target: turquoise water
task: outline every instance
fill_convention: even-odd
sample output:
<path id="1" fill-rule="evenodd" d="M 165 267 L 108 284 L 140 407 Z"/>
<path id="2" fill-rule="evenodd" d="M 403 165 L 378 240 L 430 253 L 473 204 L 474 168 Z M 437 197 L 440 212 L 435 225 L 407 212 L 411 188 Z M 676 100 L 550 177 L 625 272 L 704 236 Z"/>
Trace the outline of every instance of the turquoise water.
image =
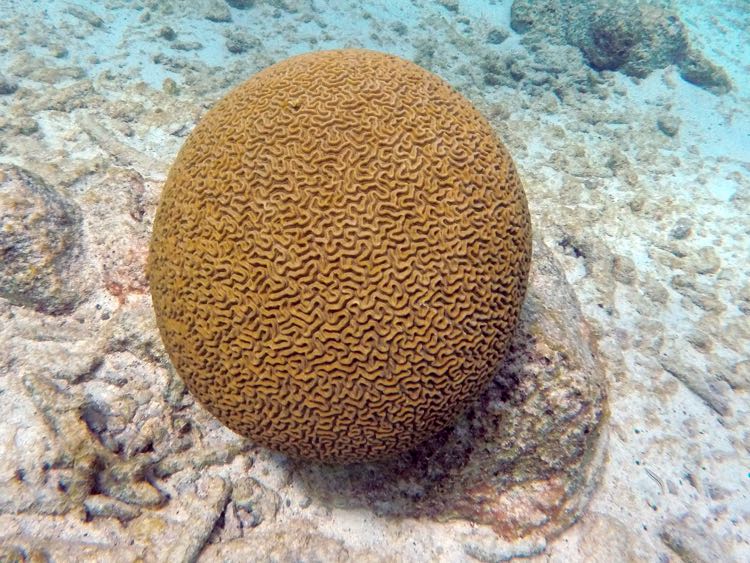
<path id="1" fill-rule="evenodd" d="M 6 33 L 2 63 L 12 77 L 14 60 L 21 56 L 37 57 L 51 68 L 76 69 L 90 79 L 105 76 L 122 77 L 133 83 L 141 81 L 152 88 L 161 88 L 165 79 L 172 78 L 179 86 L 185 79 L 183 70 L 199 65 L 202 72 L 218 74 L 230 86 L 271 63 L 304 51 L 347 47 L 359 47 L 386 51 L 418 62 L 436 72 L 460 90 L 478 89 L 477 95 L 490 99 L 507 96 L 507 90 L 483 82 L 477 72 L 487 59 L 513 56 L 523 51 L 522 36 L 511 29 L 511 0 L 484 1 L 476 0 L 351 2 L 317 0 L 301 1 L 295 0 L 247 2 L 247 9 L 228 8 L 225 2 L 194 2 L 190 1 L 28 2 L 5 0 L 0 6 L 6 29 L 21 31 L 18 35 Z M 734 86 L 733 94 L 746 105 L 748 93 L 747 5 L 743 1 L 727 2 L 708 0 L 701 2 L 642 2 L 645 6 L 670 5 L 680 17 L 692 44 L 727 72 Z M 747 116 L 735 114 L 731 122 L 703 118 L 703 107 L 720 110 L 716 100 L 704 97 L 703 92 L 679 84 L 669 95 L 675 110 L 688 122 L 700 117 L 705 149 L 709 154 L 741 158 L 750 152 Z M 642 98 L 644 103 L 658 103 L 666 94 L 660 90 L 661 68 L 631 93 Z M 242 52 L 231 53 L 226 46 L 231 36 L 247 43 Z M 217 11 L 232 20 L 224 22 L 207 20 Z M 175 34 L 171 41 L 159 33 L 166 26 Z M 64 78 L 55 82 L 57 88 L 69 83 Z M 87 11 L 75 15 L 76 5 Z M 231 78 L 221 70 L 233 69 Z"/>

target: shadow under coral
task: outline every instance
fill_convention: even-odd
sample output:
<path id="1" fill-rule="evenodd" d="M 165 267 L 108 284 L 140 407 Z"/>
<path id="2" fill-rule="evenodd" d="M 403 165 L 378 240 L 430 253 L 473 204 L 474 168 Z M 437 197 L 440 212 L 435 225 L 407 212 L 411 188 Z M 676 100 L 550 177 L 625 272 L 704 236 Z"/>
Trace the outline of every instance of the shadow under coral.
<path id="1" fill-rule="evenodd" d="M 486 390 L 454 424 L 409 452 L 383 462 L 337 466 L 295 462 L 294 470 L 312 494 L 333 507 L 364 507 L 383 515 L 460 519 L 491 526 L 500 536 L 513 540 L 532 534 L 555 535 L 576 521 L 595 486 L 597 472 L 603 459 L 604 441 L 603 430 L 607 412 L 605 378 L 595 358 L 596 347 L 574 295 L 552 255 L 542 242 L 536 240 L 529 289 L 519 325 L 505 360 Z"/>

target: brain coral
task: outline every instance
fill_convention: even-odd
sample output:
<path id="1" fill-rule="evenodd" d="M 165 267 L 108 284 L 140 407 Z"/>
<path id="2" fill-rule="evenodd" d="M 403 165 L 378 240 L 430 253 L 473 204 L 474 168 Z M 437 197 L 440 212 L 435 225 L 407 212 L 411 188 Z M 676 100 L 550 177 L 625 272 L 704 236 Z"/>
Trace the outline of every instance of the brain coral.
<path id="1" fill-rule="evenodd" d="M 529 211 L 513 162 L 487 123 L 469 102 L 436 76 L 398 57 L 362 50 L 342 50 L 300 55 L 269 67 L 230 92 L 205 115 L 183 146 L 168 176 L 154 224 L 148 270 L 158 325 L 169 356 L 192 394 L 228 427 L 260 443 L 298 457 L 338 462 L 373 460 L 405 450 L 447 425 L 484 388 L 504 354 L 524 297 L 531 251 Z"/>

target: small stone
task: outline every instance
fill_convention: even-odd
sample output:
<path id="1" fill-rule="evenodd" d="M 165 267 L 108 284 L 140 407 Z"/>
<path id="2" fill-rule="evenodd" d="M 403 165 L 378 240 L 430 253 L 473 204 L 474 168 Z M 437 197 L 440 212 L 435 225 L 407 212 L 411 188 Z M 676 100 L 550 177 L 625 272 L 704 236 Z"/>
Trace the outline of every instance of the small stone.
<path id="1" fill-rule="evenodd" d="M 255 4 L 255 0 L 226 0 L 227 4 L 234 8 L 240 9 L 244 9 L 251 8 Z"/>
<path id="2" fill-rule="evenodd" d="M 399 21 L 400 22 L 394 22 L 391 26 L 391 28 L 397 35 L 402 36 L 406 35 L 408 32 L 408 28 L 404 23 Z"/>
<path id="3" fill-rule="evenodd" d="M 680 119 L 674 116 L 670 115 L 661 115 L 657 120 L 657 125 L 660 131 L 664 134 L 669 137 L 674 137 L 679 131 L 680 123 L 681 123 Z"/>
<path id="4" fill-rule="evenodd" d="M 5 537 L 1 546 L 0 544 L 0 562 L 5 563 L 47 563 L 51 560 L 44 551 L 34 548 L 27 549 L 20 545 L 9 545 Z"/>
<path id="5" fill-rule="evenodd" d="M 670 238 L 678 240 L 682 240 L 686 238 L 691 235 L 692 229 L 692 221 L 688 218 L 683 218 L 679 219 L 673 228 L 670 232 Z"/>
<path id="6" fill-rule="evenodd" d="M 238 517 L 244 529 L 255 528 L 264 521 L 274 519 L 278 511 L 280 504 L 279 495 L 274 491 L 266 487 L 253 478 L 247 478 L 235 483 L 232 493 L 232 497 Z"/>
<path id="7" fill-rule="evenodd" d="M 459 6 L 458 0 L 437 0 L 437 3 L 449 11 L 454 13 L 458 12 Z"/>
<path id="8" fill-rule="evenodd" d="M 231 22 L 232 18 L 230 10 L 226 3 L 219 0 L 210 0 L 205 7 L 204 12 L 204 18 L 210 21 L 220 23 Z"/>
<path id="9" fill-rule="evenodd" d="M 501 44 L 508 38 L 509 34 L 505 29 L 498 28 L 494 28 L 488 32 L 486 40 L 489 44 L 497 45 Z"/>
<path id="10" fill-rule="evenodd" d="M 171 78 L 167 78 L 163 81 L 162 88 L 163 92 L 167 94 L 172 96 L 178 94 L 178 88 L 176 82 Z"/>
<path id="11" fill-rule="evenodd" d="M 663 285 L 652 277 L 648 277 L 642 284 L 642 289 L 646 297 L 653 302 L 661 305 L 666 304 L 669 298 L 669 292 Z"/>
<path id="12" fill-rule="evenodd" d="M 68 56 L 69 52 L 65 46 L 61 45 L 55 45 L 50 48 L 50 54 L 56 58 L 64 58 Z"/>
<path id="13" fill-rule="evenodd" d="M 102 517 L 107 518 L 113 517 L 118 519 L 123 522 L 131 520 L 139 516 L 142 511 L 138 508 L 106 496 L 97 494 L 89 496 L 84 502 L 84 507 L 88 518 Z"/>
<path id="14" fill-rule="evenodd" d="M 6 95 L 13 94 L 18 88 L 17 84 L 4 76 L 0 74 L 0 95 Z"/>
<path id="15" fill-rule="evenodd" d="M 18 134 L 26 136 L 31 135 L 35 133 L 39 130 L 39 125 L 37 121 L 31 117 L 23 117 L 15 122 L 15 130 Z"/>
<path id="16" fill-rule="evenodd" d="M 714 274 L 718 272 L 721 267 L 721 261 L 713 247 L 703 247 L 697 251 L 696 269 L 695 271 L 699 274 Z"/>
<path id="17" fill-rule="evenodd" d="M 232 53 L 239 54 L 260 46 L 260 41 L 256 38 L 244 32 L 231 32 L 227 34 L 226 48 Z"/>
<path id="18" fill-rule="evenodd" d="M 630 258 L 622 256 L 616 256 L 613 261 L 613 266 L 612 271 L 615 279 L 620 282 L 627 285 L 631 285 L 637 280 L 637 271 L 634 262 Z"/>
<path id="19" fill-rule="evenodd" d="M 168 26 L 163 26 L 158 32 L 157 36 L 172 42 L 176 38 L 177 34 L 172 28 Z"/>
<path id="20" fill-rule="evenodd" d="M 97 488 L 103 493 L 124 503 L 137 506 L 148 507 L 161 506 L 166 500 L 162 492 L 148 482 L 140 480 L 143 469 L 142 465 L 143 461 L 138 459 L 119 463 L 99 473 L 97 477 Z"/>
<path id="21" fill-rule="evenodd" d="M 745 284 L 738 293 L 737 297 L 736 304 L 738 308 L 742 313 L 746 315 L 750 315 L 750 284 Z"/>
<path id="22" fill-rule="evenodd" d="M 632 211 L 636 213 L 642 211 L 645 205 L 645 199 L 641 196 L 636 196 L 629 202 L 629 206 Z"/>
<path id="23" fill-rule="evenodd" d="M 65 12 L 79 19 L 88 23 L 95 28 L 99 28 L 103 26 L 104 21 L 94 13 L 79 6 L 71 4 L 65 9 Z"/>
<path id="24" fill-rule="evenodd" d="M 484 563 L 492 563 L 512 560 L 518 558 L 527 558 L 534 555 L 539 555 L 544 551 L 546 543 L 543 537 L 519 542 L 508 541 L 495 535 L 486 535 L 480 536 L 467 534 L 463 547 L 464 552 L 472 559 Z"/>
<path id="25" fill-rule="evenodd" d="M 180 434 L 184 434 L 188 433 L 191 429 L 191 424 L 190 420 L 182 417 L 178 417 L 173 421 L 173 426 L 176 432 Z"/>
<path id="26" fill-rule="evenodd" d="M 172 48 L 176 50 L 185 51 L 190 51 L 199 50 L 203 48 L 203 44 L 197 41 L 177 41 L 172 44 Z"/>
<path id="27" fill-rule="evenodd" d="M 685 337 L 688 342 L 697 350 L 702 353 L 706 353 L 710 352 L 713 346 L 713 343 L 710 337 L 705 333 L 699 330 L 691 330 Z"/>
<path id="28" fill-rule="evenodd" d="M 736 363 L 733 367 L 731 371 L 727 371 L 722 374 L 723 378 L 727 381 L 729 385 L 735 389 L 747 390 L 750 389 L 750 359 L 746 359 Z"/>

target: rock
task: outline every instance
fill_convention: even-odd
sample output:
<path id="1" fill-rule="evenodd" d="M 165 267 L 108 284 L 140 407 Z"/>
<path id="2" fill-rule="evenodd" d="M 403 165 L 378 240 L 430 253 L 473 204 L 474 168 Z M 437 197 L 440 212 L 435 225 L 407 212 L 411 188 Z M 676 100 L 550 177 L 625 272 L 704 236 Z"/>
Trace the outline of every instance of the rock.
<path id="1" fill-rule="evenodd" d="M 255 3 L 255 0 L 226 0 L 226 3 L 230 6 L 234 8 L 241 9 L 247 9 L 253 7 Z"/>
<path id="2" fill-rule="evenodd" d="M 146 467 L 151 465 L 152 461 L 148 456 L 141 456 L 124 461 L 109 460 L 111 464 L 96 475 L 96 489 L 106 495 L 127 504 L 143 507 L 159 507 L 166 501 L 164 494 L 150 483 L 144 480 Z"/>
<path id="3" fill-rule="evenodd" d="M 190 51 L 199 50 L 203 48 L 203 44 L 197 41 L 176 41 L 171 44 L 171 46 L 173 49 L 181 51 Z"/>
<path id="4" fill-rule="evenodd" d="M 51 560 L 44 551 L 34 548 L 26 549 L 21 545 L 14 545 L 9 542 L 0 546 L 0 562 L 5 563 L 46 563 Z"/>
<path id="5" fill-rule="evenodd" d="M 660 561 L 659 554 L 633 530 L 613 516 L 594 512 L 586 515 L 582 520 L 579 535 L 579 551 L 582 561 L 612 561 L 612 554 L 617 554 L 616 561 L 623 563 L 639 563 L 645 561 Z"/>
<path id="6" fill-rule="evenodd" d="M 91 495 L 84 502 L 87 518 L 94 518 L 101 517 L 108 518 L 113 517 L 123 521 L 128 521 L 139 516 L 141 512 L 138 508 L 112 498 L 102 495 Z"/>
<path id="7" fill-rule="evenodd" d="M 108 292 L 122 302 L 131 294 L 144 294 L 148 289 L 144 270 L 148 247 L 148 227 L 143 220 L 146 206 L 150 205 L 149 192 L 151 184 L 135 171 L 112 167 L 106 174 L 92 177 L 92 184 L 87 196 L 89 236 L 88 241 L 93 255 L 103 257 L 101 261 L 101 282 Z"/>
<path id="8" fill-rule="evenodd" d="M 0 74 L 0 95 L 7 95 L 12 94 L 17 91 L 18 86 L 15 82 Z"/>
<path id="9" fill-rule="evenodd" d="M 670 238 L 678 240 L 683 240 L 690 236 L 692 229 L 692 220 L 686 217 L 682 217 L 677 221 L 675 225 L 670 232 Z"/>
<path id="10" fill-rule="evenodd" d="M 437 0 L 437 3 L 450 12 L 457 13 L 459 9 L 459 5 L 458 0 Z"/>
<path id="11" fill-rule="evenodd" d="M 202 561 L 222 561 L 228 563 L 241 563 L 247 561 L 297 561 L 302 559 L 306 561 L 322 561 L 334 563 L 344 563 L 349 561 L 368 562 L 383 561 L 382 554 L 379 558 L 376 553 L 347 550 L 342 543 L 324 535 L 302 521 L 286 526 L 282 529 L 264 533 L 259 531 L 246 538 L 209 545 L 202 553 Z"/>
<path id="12" fill-rule="evenodd" d="M 552 255 L 540 240 L 535 240 L 529 291 L 517 333 L 506 360 L 487 390 L 456 424 L 410 452 L 387 462 L 336 467 L 298 463 L 296 469 L 308 487 L 308 495 L 336 506 L 365 507 L 383 514 L 414 517 L 428 515 L 438 519 L 459 519 L 491 527 L 504 540 L 518 546 L 536 546 L 529 538 L 556 534 L 576 520 L 591 493 L 603 454 L 603 423 L 606 418 L 605 377 L 595 358 L 596 346 L 575 299 Z"/>
<path id="13" fill-rule="evenodd" d="M 68 56 L 69 52 L 67 48 L 63 45 L 53 45 L 49 47 L 50 53 L 53 57 L 62 59 Z M 99 60 L 95 58 L 91 62 L 98 65 Z"/>
<path id="14" fill-rule="evenodd" d="M 79 261 L 81 253 L 81 213 L 77 205 L 47 185 L 43 180 L 20 168 L 5 165 L 0 168 L 0 274 L 0 296 L 19 306 L 28 307 L 48 314 L 61 314 L 69 312 L 85 297 L 75 274 L 80 270 Z"/>
<path id="15" fill-rule="evenodd" d="M 670 281 L 670 285 L 677 291 L 696 306 L 708 312 L 712 312 L 721 313 L 726 310 L 726 303 L 718 298 L 716 289 L 711 285 L 696 281 L 693 276 L 685 275 L 674 275 Z M 698 263 L 689 262 L 689 266 L 693 269 L 698 270 L 702 269 L 702 265 Z M 716 265 L 707 264 L 706 267 L 711 268 L 715 267 Z M 679 264 L 679 261 L 674 261 Z"/>
<path id="16" fill-rule="evenodd" d="M 226 34 L 226 48 L 232 53 L 238 54 L 243 53 L 251 49 L 258 48 L 260 45 L 260 41 L 255 37 L 244 32 L 236 31 L 232 31 Z"/>
<path id="17" fill-rule="evenodd" d="M 750 389 L 750 359 L 746 359 L 735 363 L 731 369 L 722 374 L 724 379 L 734 388 L 746 391 Z"/>
<path id="18" fill-rule="evenodd" d="M 176 32 L 172 28 L 168 26 L 163 26 L 165 27 L 160 28 L 158 32 L 157 31 L 157 36 L 167 40 L 168 41 L 173 41 L 177 36 Z"/>
<path id="19" fill-rule="evenodd" d="M 659 359 L 662 368 L 684 384 L 693 393 L 718 414 L 724 416 L 729 415 L 729 398 L 732 393 L 728 383 L 719 379 L 711 370 L 699 366 L 705 366 L 706 362 L 700 355 L 689 347 L 683 345 L 679 342 L 668 342 L 660 354 Z"/>
<path id="20" fill-rule="evenodd" d="M 745 314 L 750 316 L 750 282 L 743 285 L 737 292 L 736 297 L 736 304 L 739 310 Z"/>
<path id="21" fill-rule="evenodd" d="M 578 47 L 584 55 L 588 64 L 594 69 L 619 71 L 634 77 L 644 77 L 654 70 L 673 64 L 679 65 L 683 78 L 718 95 L 727 91 L 732 87 L 725 72 L 711 63 L 700 53 L 690 46 L 684 24 L 676 14 L 656 5 L 618 0 L 514 0 L 511 9 L 511 26 L 514 31 L 525 35 L 523 42 L 532 45 L 552 43 L 568 44 Z"/>
<path id="22" fill-rule="evenodd" d="M 179 91 L 176 82 L 171 78 L 166 78 L 163 82 L 162 86 L 162 90 L 167 94 L 171 96 L 177 95 L 178 91 Z"/>
<path id="23" fill-rule="evenodd" d="M 680 63 L 680 75 L 687 81 L 718 95 L 724 94 L 728 92 L 732 89 L 732 83 L 727 73 L 722 68 L 708 60 L 703 54 L 691 48 L 688 53 Z"/>
<path id="24" fill-rule="evenodd" d="M 534 538 L 521 542 L 513 542 L 505 541 L 498 537 L 483 535 L 479 537 L 467 534 L 464 541 L 464 552 L 473 559 L 485 563 L 496 563 L 512 560 L 517 557 L 522 558 L 526 558 L 543 553 L 546 546 L 546 543 L 543 538 Z"/>
<path id="25" fill-rule="evenodd" d="M 210 21 L 222 23 L 232 21 L 231 13 L 226 3 L 221 0 L 209 0 L 205 6 L 204 11 L 204 18 Z"/>
<path id="26" fill-rule="evenodd" d="M 685 563 L 711 563 L 721 561 L 727 563 L 732 563 L 736 561 L 731 555 L 731 550 L 727 544 L 719 539 L 712 536 L 705 524 L 689 514 L 679 519 L 671 519 L 665 524 L 660 533 L 661 540 Z"/>
<path id="27" fill-rule="evenodd" d="M 613 259 L 612 270 L 614 279 L 615 279 L 621 283 L 628 285 L 632 285 L 637 279 L 637 270 L 634 263 L 630 258 L 623 256 L 617 256 Z"/>
<path id="28" fill-rule="evenodd" d="M 489 31 L 487 35 L 486 42 L 490 44 L 497 45 L 501 44 L 508 38 L 509 34 L 507 30 L 500 28 L 494 28 Z"/>
<path id="29" fill-rule="evenodd" d="M 143 549 L 135 549 L 130 546 L 116 545 L 100 542 L 92 542 L 91 538 L 83 533 L 73 540 L 68 537 L 64 539 L 52 537 L 41 538 L 33 534 L 19 534 L 0 538 L 0 561 L 4 563 L 51 563 L 57 561 L 106 561 L 110 563 L 131 563 L 135 561 L 143 560 Z M 41 526 L 31 524 L 35 529 L 41 528 Z M 65 536 L 70 536 L 65 529 Z M 65 527 L 60 525 L 61 531 Z"/>
<path id="30" fill-rule="evenodd" d="M 24 116 L 14 120 L 12 128 L 15 133 L 19 135 L 29 136 L 39 131 L 39 125 L 37 121 L 33 118 L 28 116 Z"/>
<path id="31" fill-rule="evenodd" d="M 684 26 L 678 18 L 657 7 L 618 0 L 603 0 L 596 2 L 583 3 L 591 7 L 590 11 L 583 9 L 579 16 L 586 19 L 579 26 L 570 25 L 566 32 L 569 41 L 580 48 L 591 66 L 597 70 L 619 70 L 631 76 L 645 77 L 653 70 L 664 67 L 682 58 L 687 48 L 687 39 Z"/>
<path id="32" fill-rule="evenodd" d="M 657 125 L 660 131 L 669 137 L 674 137 L 678 133 L 680 125 L 680 119 L 674 116 L 670 115 L 662 115 L 657 118 Z"/>
<path id="33" fill-rule="evenodd" d="M 74 4 L 69 4 L 64 11 L 80 20 L 85 22 L 96 28 L 99 28 L 103 26 L 104 22 L 101 18 L 91 11 Z"/>
<path id="34" fill-rule="evenodd" d="M 391 28 L 397 35 L 402 36 L 406 36 L 408 32 L 408 28 L 407 25 L 400 21 L 391 23 Z"/>
<path id="35" fill-rule="evenodd" d="M 209 536 L 213 530 L 225 509 L 231 491 L 231 487 L 224 478 L 204 476 L 197 483 L 196 492 L 181 500 L 181 510 L 174 517 L 175 522 L 171 522 L 170 530 L 165 536 L 171 540 L 163 543 L 163 536 L 158 538 L 162 542 L 161 553 L 157 560 L 166 561 L 195 561 L 203 549 Z"/>
<path id="36" fill-rule="evenodd" d="M 276 492 L 264 486 L 255 479 L 248 477 L 235 483 L 232 496 L 235 512 L 243 529 L 255 528 L 266 520 L 274 520 L 280 504 L 279 496 Z"/>
<path id="37" fill-rule="evenodd" d="M 716 274 L 721 268 L 721 261 L 714 248 L 709 246 L 699 248 L 695 254 L 695 266 L 694 270 L 699 274 Z"/>
<path id="38" fill-rule="evenodd" d="M 213 465 L 222 465 L 231 462 L 234 457 L 246 449 L 241 446 L 231 446 L 225 449 L 201 452 L 189 451 L 179 454 L 170 456 L 160 461 L 153 469 L 154 475 L 160 478 L 165 478 L 185 469 L 195 469 L 199 471 L 203 470 Z"/>

